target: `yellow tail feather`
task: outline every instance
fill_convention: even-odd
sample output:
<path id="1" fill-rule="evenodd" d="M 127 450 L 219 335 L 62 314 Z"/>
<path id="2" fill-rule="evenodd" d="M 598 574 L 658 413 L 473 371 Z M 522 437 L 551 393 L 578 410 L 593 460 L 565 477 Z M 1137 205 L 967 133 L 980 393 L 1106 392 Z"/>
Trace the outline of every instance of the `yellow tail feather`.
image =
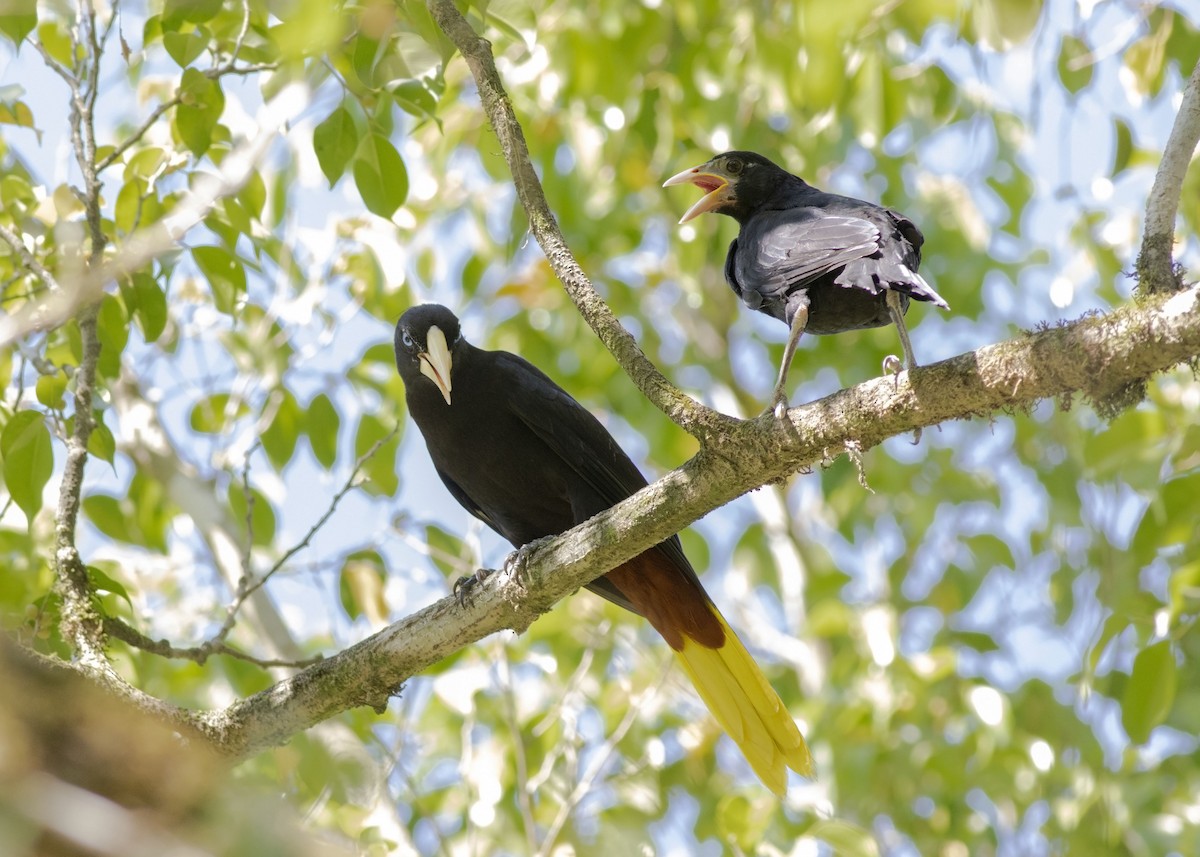
<path id="1" fill-rule="evenodd" d="M 814 778 L 813 761 L 804 739 L 784 704 L 733 631 L 713 606 L 713 611 L 725 631 L 725 644 L 719 649 L 708 648 L 685 636 L 682 650 L 676 652 L 685 671 L 717 721 L 737 744 L 761 781 L 776 794 L 783 798 L 786 792 L 786 767 L 806 777 Z"/>

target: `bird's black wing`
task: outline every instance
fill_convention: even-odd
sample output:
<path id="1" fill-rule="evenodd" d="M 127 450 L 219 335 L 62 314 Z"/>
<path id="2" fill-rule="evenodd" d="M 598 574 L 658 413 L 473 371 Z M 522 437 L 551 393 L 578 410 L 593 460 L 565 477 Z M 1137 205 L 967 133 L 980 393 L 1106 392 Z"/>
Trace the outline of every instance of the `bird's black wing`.
<path id="1" fill-rule="evenodd" d="M 494 352 L 505 365 L 506 373 L 510 376 L 508 406 L 572 471 L 579 481 L 569 487 L 574 516 L 581 522 L 627 498 L 649 483 L 600 422 L 555 382 L 522 357 L 505 352 Z M 678 537 L 674 536 L 658 546 L 679 570 L 698 583 L 698 578 L 683 552 Z M 620 605 L 638 613 L 618 591 L 601 578 L 593 588 Z"/>
<path id="2" fill-rule="evenodd" d="M 727 276 L 731 268 L 742 291 L 754 291 L 766 298 L 778 298 L 796 288 L 803 287 L 853 261 L 879 251 L 881 234 L 878 226 L 868 220 L 854 216 L 830 215 L 815 206 L 762 212 L 746 223 L 739 235 L 736 249 L 731 247 L 732 265 L 727 267 Z"/>

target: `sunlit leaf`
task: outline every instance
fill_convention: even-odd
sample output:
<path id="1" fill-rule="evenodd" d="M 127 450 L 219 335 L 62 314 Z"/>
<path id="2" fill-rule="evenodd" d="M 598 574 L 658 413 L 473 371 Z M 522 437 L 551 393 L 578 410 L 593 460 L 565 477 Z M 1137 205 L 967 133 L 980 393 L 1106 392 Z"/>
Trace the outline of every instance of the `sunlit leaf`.
<path id="1" fill-rule="evenodd" d="M 355 181 L 364 203 L 371 212 L 389 219 L 405 201 L 408 191 L 408 181 L 406 168 L 398 152 L 388 139 L 378 134 L 373 134 L 363 138 L 355 154 L 353 170 Z"/>
<path id="2" fill-rule="evenodd" d="M 227 313 L 233 312 L 235 304 L 246 288 L 246 275 L 243 263 L 222 246 L 200 246 L 192 248 L 192 254 L 195 262 L 207 279 L 212 289 L 214 303 L 218 310 Z"/>
<path id="3" fill-rule="evenodd" d="M 64 405 L 64 395 L 69 380 L 63 371 L 56 371 L 52 374 L 38 376 L 35 388 L 36 397 L 41 404 L 54 409 L 61 409 Z"/>
<path id="4" fill-rule="evenodd" d="M 51 436 L 41 412 L 30 410 L 16 412 L 8 421 L 0 435 L 0 452 L 4 460 L 4 481 L 10 495 L 30 520 L 42 507 L 42 492 L 51 475 L 53 468 L 53 453 Z"/>
<path id="5" fill-rule="evenodd" d="M 340 424 L 340 418 L 337 411 L 329 397 L 322 393 L 315 396 L 309 405 L 305 426 L 314 455 L 327 470 L 332 467 L 336 459 L 338 435 Z"/>
<path id="6" fill-rule="evenodd" d="M 313 146 L 322 170 L 332 187 L 344 172 L 358 145 L 358 134 L 351 113 L 343 107 L 338 107 L 313 130 Z"/>
<path id="7" fill-rule="evenodd" d="M 219 82 L 192 68 L 184 70 L 180 86 L 181 102 L 174 112 L 173 126 L 183 143 L 197 156 L 205 154 L 212 142 L 214 129 L 224 110 L 225 100 Z"/>
<path id="8" fill-rule="evenodd" d="M 1124 691 L 1121 705 L 1123 726 L 1133 742 L 1140 745 L 1149 739 L 1151 731 L 1165 720 L 1174 701 L 1177 682 L 1177 669 L 1175 656 L 1169 641 L 1163 640 L 1140 651 L 1134 661 L 1132 673 Z"/>

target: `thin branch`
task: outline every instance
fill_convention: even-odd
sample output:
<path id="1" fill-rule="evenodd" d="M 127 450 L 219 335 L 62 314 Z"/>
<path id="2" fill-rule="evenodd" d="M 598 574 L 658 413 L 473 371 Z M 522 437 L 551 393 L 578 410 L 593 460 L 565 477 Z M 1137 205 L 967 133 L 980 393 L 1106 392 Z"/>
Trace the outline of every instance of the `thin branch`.
<path id="1" fill-rule="evenodd" d="M 155 108 L 140 125 L 123 140 L 104 158 L 97 165 L 97 171 L 102 172 L 114 163 L 132 146 L 139 142 L 154 124 L 166 113 L 180 104 L 183 98 L 183 93 L 177 91 L 175 95 Z M 262 63 L 236 67 L 231 64 L 207 70 L 205 76 L 214 80 L 229 74 L 244 75 L 263 71 L 274 70 L 277 66 L 272 63 Z"/>
<path id="2" fill-rule="evenodd" d="M 96 607 L 86 566 L 76 546 L 76 530 L 88 453 L 88 443 L 94 427 L 93 400 L 101 346 L 98 331 L 98 304 L 91 304 L 77 317 L 83 354 L 75 377 L 73 429 L 66 440 L 67 454 L 60 486 L 55 518 L 55 589 L 62 598 L 62 634 L 71 642 L 80 661 L 118 681 L 107 660 L 106 639 L 102 618 Z M 103 231 L 100 208 L 100 187 L 95 171 L 93 110 L 102 50 L 96 38 L 94 15 L 89 0 L 79 0 L 80 32 L 73 39 L 73 47 L 82 48 L 81 68 L 90 69 L 85 79 L 71 75 L 68 80 L 72 105 L 70 119 L 73 150 L 84 177 L 85 187 L 83 196 L 91 246 L 86 268 L 93 270 L 99 266 L 107 239 Z M 50 298 L 64 295 L 61 289 Z"/>
<path id="3" fill-rule="evenodd" d="M 1200 138 L 1200 61 L 1198 61 L 1183 91 L 1181 104 L 1167 142 L 1147 203 L 1143 242 L 1136 264 L 1139 290 L 1146 295 L 1183 289 L 1182 277 L 1173 264 L 1173 251 L 1176 217 L 1184 179 Z"/>
<path id="4" fill-rule="evenodd" d="M 571 792 L 562 802 L 537 854 L 537 857 L 548 857 L 552 853 L 555 842 L 573 811 L 593 789 L 619 744 L 636 720 L 643 704 L 651 700 L 658 693 L 670 672 L 667 661 L 663 661 L 658 682 L 631 702 L 621 721 L 599 751 L 592 755 L 588 767 Z"/>
<path id="5" fill-rule="evenodd" d="M 256 579 L 249 573 L 249 564 L 245 566 L 246 572 L 239 581 L 238 590 L 235 598 L 228 608 L 225 621 L 211 642 L 220 643 L 227 638 L 235 623 L 237 614 L 246 600 L 265 585 L 267 581 L 284 567 L 292 557 L 309 545 L 313 537 L 319 532 L 334 513 L 342 498 L 357 485 L 356 480 L 364 464 L 372 458 L 382 446 L 394 438 L 399 430 L 398 426 L 378 441 L 357 460 L 354 468 L 342 487 L 333 497 L 328 507 L 318 520 L 308 531 L 303 538 L 284 553 L 267 572 Z"/>
<path id="6" fill-rule="evenodd" d="M 59 291 L 60 287 L 52 273 L 41 264 L 25 245 L 18 234 L 0 223 L 0 236 L 14 251 L 24 266 L 40 280 L 51 291 Z"/>
<path id="7" fill-rule="evenodd" d="M 522 819 L 526 840 L 527 853 L 533 854 L 537 847 L 536 840 L 537 826 L 534 817 L 530 793 L 526 753 L 517 713 L 511 667 L 507 646 L 499 644 L 496 657 L 502 690 L 504 718 L 508 727 L 512 744 L 512 751 L 515 764 L 515 787 L 518 806 Z"/>
<path id="8" fill-rule="evenodd" d="M 103 620 L 105 633 L 111 638 L 118 639 L 135 648 L 166 658 L 190 660 L 202 665 L 213 655 L 224 655 L 248 662 L 264 668 L 280 667 L 301 669 L 317 663 L 324 659 L 322 655 L 301 659 L 260 658 L 246 653 L 221 641 L 211 640 L 194 647 L 176 647 L 167 640 L 154 640 L 118 618 L 105 616 Z"/>
<path id="9" fill-rule="evenodd" d="M 705 406 L 679 390 L 649 361 L 632 336 L 620 323 L 599 295 L 569 248 L 545 197 L 542 186 L 530 158 L 524 136 L 495 65 L 490 43 L 475 32 L 451 0 L 427 0 L 427 6 L 438 25 L 460 51 L 470 68 L 490 123 L 498 137 L 522 205 L 529 219 L 530 227 L 552 268 L 581 314 L 624 370 L 647 398 L 677 424 L 703 442 L 718 436 L 737 423 L 735 419 Z"/>

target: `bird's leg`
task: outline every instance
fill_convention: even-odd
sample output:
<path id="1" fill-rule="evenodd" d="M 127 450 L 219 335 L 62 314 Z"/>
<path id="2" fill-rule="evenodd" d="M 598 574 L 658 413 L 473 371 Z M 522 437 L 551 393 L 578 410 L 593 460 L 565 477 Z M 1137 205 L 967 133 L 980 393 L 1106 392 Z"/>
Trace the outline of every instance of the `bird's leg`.
<path id="1" fill-rule="evenodd" d="M 916 369 L 917 364 L 905 322 L 900 292 L 889 289 L 886 293 L 887 306 L 893 321 L 899 333 L 906 360 L 908 370 Z M 885 372 L 892 371 L 894 375 L 894 385 L 898 387 L 900 368 L 900 361 L 893 355 L 889 355 L 883 362 Z M 922 435 L 922 430 L 918 427 L 914 433 L 913 441 L 914 445 L 919 443 Z"/>
<path id="2" fill-rule="evenodd" d="M 479 568 L 474 574 L 458 578 L 452 588 L 452 593 L 461 608 L 466 608 L 474 588 L 481 583 L 495 571 L 491 569 Z"/>
<path id="3" fill-rule="evenodd" d="M 906 368 L 910 371 L 918 366 L 916 361 L 904 318 L 901 293 L 888 288 L 885 293 L 888 310 L 893 322 L 898 330 L 905 356 Z M 890 355 L 883 360 L 883 368 L 885 373 L 890 372 L 894 374 L 898 386 L 898 376 L 901 369 L 901 363 L 895 355 Z"/>
<path id="4" fill-rule="evenodd" d="M 809 314 L 807 304 L 799 307 L 793 317 L 772 400 L 772 409 L 776 417 L 782 419 L 789 405 L 786 387 L 787 376 L 799 339 L 806 327 Z"/>

